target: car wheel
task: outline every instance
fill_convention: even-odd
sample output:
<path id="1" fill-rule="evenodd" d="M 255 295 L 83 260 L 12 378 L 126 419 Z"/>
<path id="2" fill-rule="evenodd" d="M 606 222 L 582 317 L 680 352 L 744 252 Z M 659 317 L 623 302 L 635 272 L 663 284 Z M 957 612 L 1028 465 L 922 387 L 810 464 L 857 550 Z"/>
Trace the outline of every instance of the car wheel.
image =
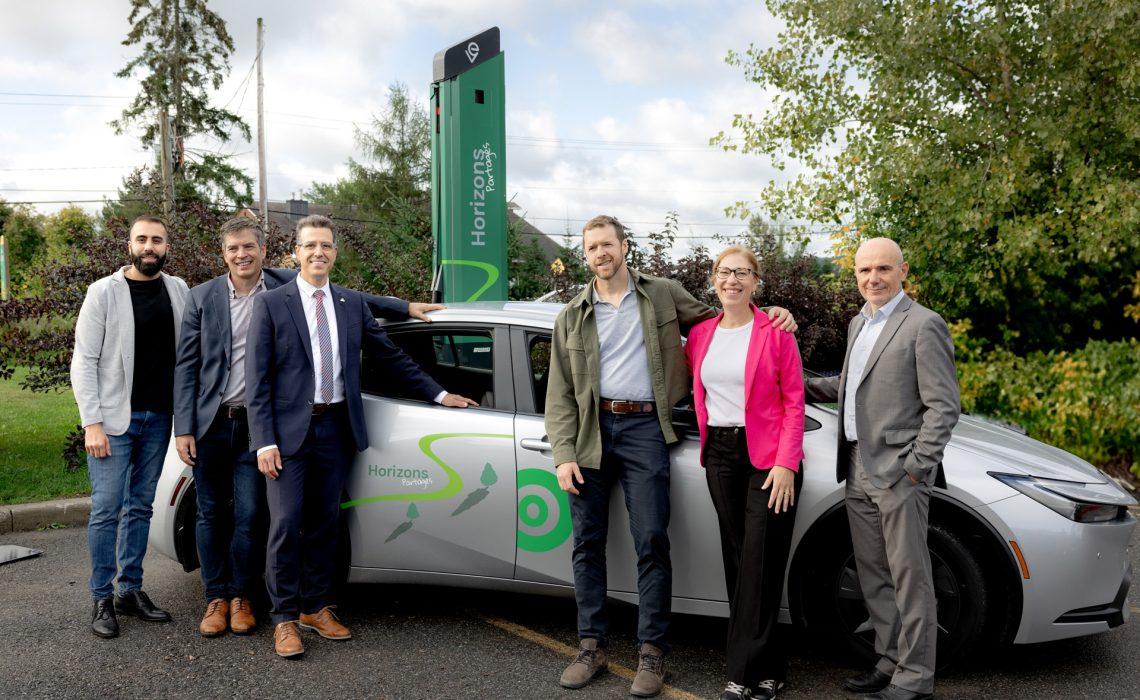
<path id="1" fill-rule="evenodd" d="M 840 652 L 857 657 L 864 665 L 875 661 L 874 635 L 858 582 L 849 533 L 843 527 L 843 534 L 829 538 L 830 544 L 819 556 L 811 570 L 799 578 L 805 589 L 802 598 L 802 612 L 810 637 L 831 641 Z M 931 524 L 928 536 L 938 614 L 938 632 L 937 663 L 940 670 L 962 660 L 975 648 L 984 627 L 988 602 L 988 592 L 985 578 L 977 560 L 956 535 L 938 524 Z"/>

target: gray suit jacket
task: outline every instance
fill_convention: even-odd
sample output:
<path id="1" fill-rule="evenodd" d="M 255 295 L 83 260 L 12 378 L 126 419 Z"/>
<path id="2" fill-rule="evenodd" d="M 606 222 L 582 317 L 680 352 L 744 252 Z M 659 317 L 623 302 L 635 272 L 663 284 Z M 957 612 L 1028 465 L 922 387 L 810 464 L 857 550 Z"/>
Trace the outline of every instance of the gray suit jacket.
<path id="1" fill-rule="evenodd" d="M 870 354 L 857 390 L 855 415 L 860 451 L 867 474 L 875 486 L 886 489 L 907 474 L 922 482 L 934 474 L 936 486 L 946 487 L 941 463 L 944 450 L 960 414 L 960 398 L 954 362 L 953 344 L 945 321 L 937 314 L 905 296 L 889 317 Z M 852 347 L 865 321 L 860 313 L 849 324 L 847 350 L 840 377 L 807 379 L 805 390 L 808 400 L 839 402 L 840 428 L 837 432 L 837 481 L 846 480 L 849 460 L 842 425 L 845 406 L 847 374 Z"/>
<path id="2" fill-rule="evenodd" d="M 71 365 L 71 382 L 83 427 L 101 422 L 107 435 L 120 435 L 130 427 L 130 402 L 133 384 L 135 336 L 135 326 L 130 292 L 124 273 L 130 266 L 125 266 L 109 276 L 99 279 L 90 285 L 78 317 L 75 332 L 75 345 Z M 189 294 L 188 285 L 180 278 L 161 273 L 172 306 L 176 345 L 179 339 L 183 311 Z"/>
<path id="3" fill-rule="evenodd" d="M 195 286 L 189 293 L 189 300 L 183 319 L 175 369 L 173 429 L 176 436 L 189 434 L 200 440 L 216 417 L 230 375 L 232 342 L 227 273 Z M 384 318 L 402 320 L 408 317 L 408 303 L 397 298 L 368 296 L 373 311 Z M 293 280 L 297 274 L 296 269 L 264 268 L 263 273 L 266 290 L 272 290 Z"/>

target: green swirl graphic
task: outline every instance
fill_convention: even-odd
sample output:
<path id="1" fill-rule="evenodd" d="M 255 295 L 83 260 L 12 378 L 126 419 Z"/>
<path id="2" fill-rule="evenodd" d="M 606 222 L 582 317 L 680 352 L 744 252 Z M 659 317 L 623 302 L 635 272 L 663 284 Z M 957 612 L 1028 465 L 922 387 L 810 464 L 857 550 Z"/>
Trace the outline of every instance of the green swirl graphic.
<path id="1" fill-rule="evenodd" d="M 453 497 L 461 492 L 464 482 L 459 473 L 436 455 L 432 449 L 432 444 L 441 439 L 462 437 L 469 438 L 513 439 L 513 435 L 507 434 L 459 433 L 429 434 L 420 439 L 418 446 L 422 453 L 442 468 L 448 480 L 439 490 L 425 492 L 393 493 L 366 497 L 341 503 L 341 509 L 346 509 L 370 503 L 401 500 L 418 501 L 443 500 Z"/>
<path id="2" fill-rule="evenodd" d="M 467 302 L 477 301 L 497 280 L 500 274 L 499 269 L 492 264 L 480 261 L 462 260 L 442 260 L 441 265 L 463 265 L 475 267 L 486 272 L 488 276 L 486 283 L 466 300 Z"/>

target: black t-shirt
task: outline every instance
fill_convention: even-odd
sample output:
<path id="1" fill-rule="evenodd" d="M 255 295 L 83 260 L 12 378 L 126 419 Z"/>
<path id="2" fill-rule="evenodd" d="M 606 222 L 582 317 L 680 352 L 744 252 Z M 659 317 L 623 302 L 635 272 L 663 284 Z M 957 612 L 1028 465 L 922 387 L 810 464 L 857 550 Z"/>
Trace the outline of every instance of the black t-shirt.
<path id="1" fill-rule="evenodd" d="M 174 317 L 171 301 L 163 281 L 160 277 L 149 281 L 138 281 L 127 279 L 131 295 L 135 328 L 134 373 L 131 400 L 131 410 L 171 413 L 173 406 L 173 384 L 175 357 Z"/>

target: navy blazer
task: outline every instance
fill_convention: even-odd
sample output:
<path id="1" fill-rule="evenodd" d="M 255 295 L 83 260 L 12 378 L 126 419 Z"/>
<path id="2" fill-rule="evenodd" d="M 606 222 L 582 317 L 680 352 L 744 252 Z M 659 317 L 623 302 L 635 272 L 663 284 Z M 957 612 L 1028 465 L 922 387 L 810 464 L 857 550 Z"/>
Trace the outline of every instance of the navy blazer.
<path id="1" fill-rule="evenodd" d="M 255 297 L 246 350 L 246 398 L 252 451 L 275 443 L 283 455 L 291 455 L 300 450 L 308 432 L 315 389 L 315 374 L 312 347 L 299 289 L 295 280 Z M 337 321 L 337 334 L 349 422 L 357 449 L 363 451 L 368 445 L 360 383 L 361 350 L 365 345 L 371 350 L 373 360 L 382 362 L 395 380 L 407 385 L 413 395 L 429 401 L 445 390 L 388 338 L 373 316 L 365 295 L 346 288 L 329 285 Z"/>
<path id="2" fill-rule="evenodd" d="M 201 439 L 216 417 L 230 374 L 232 344 L 227 273 L 192 288 L 184 311 L 175 367 L 173 428 L 176 436 L 193 435 L 196 440 Z M 408 303 L 392 297 L 370 297 L 369 301 L 379 316 L 393 320 L 402 320 L 408 317 Z M 293 280 L 298 270 L 279 268 L 265 268 L 262 273 L 266 290 L 272 290 Z"/>

